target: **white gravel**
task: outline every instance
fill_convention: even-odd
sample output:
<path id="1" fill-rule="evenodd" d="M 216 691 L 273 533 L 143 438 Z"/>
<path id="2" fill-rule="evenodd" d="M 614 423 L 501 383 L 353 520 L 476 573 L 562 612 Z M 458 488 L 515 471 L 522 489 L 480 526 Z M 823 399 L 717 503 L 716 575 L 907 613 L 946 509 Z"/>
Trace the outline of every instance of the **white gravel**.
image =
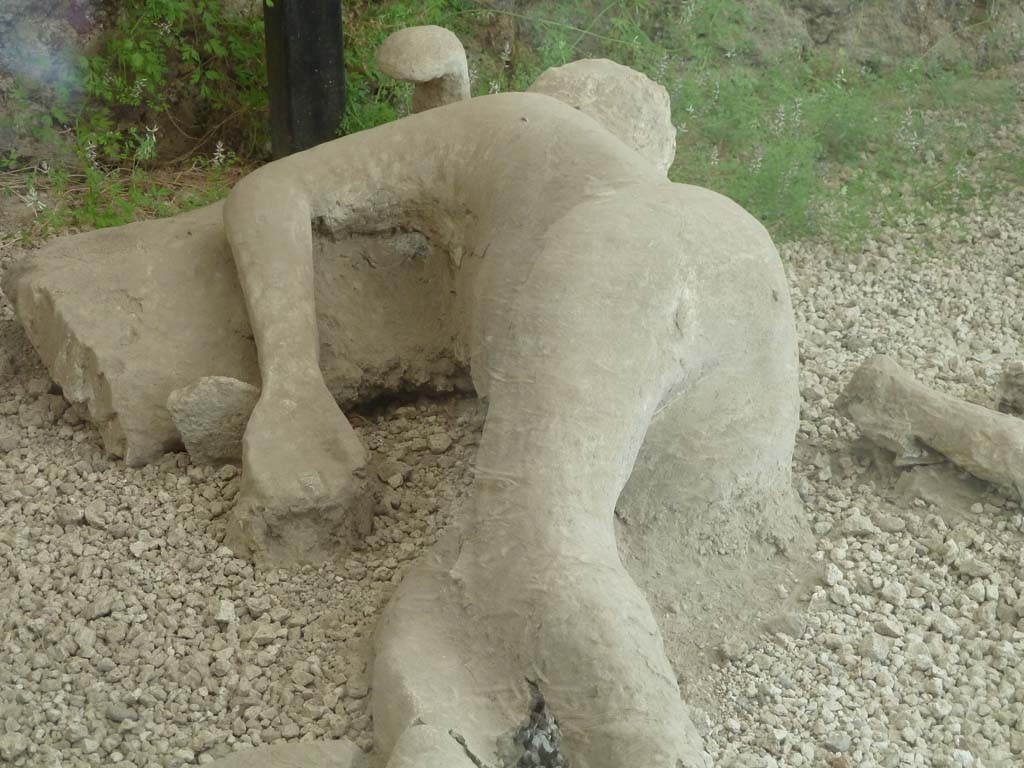
<path id="1" fill-rule="evenodd" d="M 193 468 L 183 453 L 139 470 L 103 458 L 97 433 L 55 396 L 4 304 L 0 310 L 0 752 L 0 763 L 29 767 L 118 765 L 148 768 L 203 764 L 228 751 L 285 740 L 346 736 L 368 750 L 371 742 L 366 654 L 376 614 L 414 556 L 435 537 L 467 492 L 481 416 L 473 401 L 442 401 L 388 410 L 357 421 L 370 447 L 391 461 L 383 478 L 392 488 L 365 549 L 340 564 L 289 572 L 252 567 L 219 545 L 224 516 L 239 485 L 236 469 Z M 801 337 L 803 409 L 795 477 L 819 541 L 820 584 L 810 596 L 806 624 L 745 647 L 735 647 L 686 694 L 699 705 L 709 750 L 726 766 L 1005 768 L 1024 765 L 1024 530 L 1020 504 L 941 467 L 910 482 L 878 458 L 831 405 L 854 369 L 868 355 L 883 351 L 938 389 L 992 406 L 1003 362 L 1023 357 L 1024 194 L 995 210 L 879 234 L 863 253 L 843 254 L 809 242 L 784 247 Z M 922 257 L 910 253 L 925 231 L 936 245 Z"/>
<path id="2" fill-rule="evenodd" d="M 923 471 L 921 483 L 900 482 L 895 469 L 870 465 L 876 452 L 861 444 L 852 423 L 835 413 L 832 403 L 864 357 L 881 352 L 892 356 L 931 387 L 994 408 L 1002 363 L 1021 358 L 1024 327 L 1024 194 L 1004 201 L 1000 209 L 880 234 L 862 254 L 831 254 L 826 247 L 803 243 L 781 249 L 791 278 L 801 341 L 803 411 L 796 461 L 797 484 L 819 538 L 820 584 L 811 595 L 806 628 L 797 639 L 779 633 L 726 660 L 701 681 L 699 697 L 714 717 L 706 726 L 709 746 L 722 768 L 847 767 L 1010 768 L 1024 766 L 1024 522 L 1019 501 L 976 483 L 959 483 L 952 467 Z M 933 252 L 912 256 L 909 251 L 924 228 L 937 244 Z M 935 475 L 947 482 L 928 484 Z"/>

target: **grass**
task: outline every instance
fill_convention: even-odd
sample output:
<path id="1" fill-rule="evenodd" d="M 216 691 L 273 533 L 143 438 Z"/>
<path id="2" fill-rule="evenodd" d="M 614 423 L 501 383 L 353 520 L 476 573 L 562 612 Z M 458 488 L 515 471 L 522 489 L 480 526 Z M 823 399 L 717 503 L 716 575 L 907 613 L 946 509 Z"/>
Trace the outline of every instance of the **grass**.
<path id="1" fill-rule="evenodd" d="M 120 225 L 143 219 L 169 216 L 197 208 L 223 198 L 244 172 L 241 167 L 161 169 L 154 171 L 115 168 L 104 171 L 88 167 L 82 174 L 61 169 L 42 171 L 37 168 L 13 169 L 0 173 L 0 197 L 15 200 L 35 212 L 31 224 L 22 228 L 13 238 L 0 232 L 0 240 L 13 240 L 29 247 L 58 234 Z"/>
<path id="2" fill-rule="evenodd" d="M 862 65 L 837 49 L 779 50 L 767 55 L 753 32 L 753 3 L 735 0 L 538 0 L 513 4 L 467 0 L 364 0 L 345 4 L 349 107 L 338 132 L 350 133 L 401 118 L 408 108 L 410 87 L 384 77 L 373 64 L 377 47 L 394 30 L 420 24 L 440 24 L 460 34 L 470 52 L 474 94 L 525 89 L 544 69 L 587 56 L 611 58 L 640 70 L 669 89 L 679 146 L 670 178 L 716 189 L 736 200 L 764 222 L 778 241 L 820 236 L 856 245 L 878 228 L 952 212 L 1024 184 L 1024 150 L 994 141 L 999 127 L 1021 118 L 1022 85 L 964 63 L 952 63 L 934 52 L 889 63 Z M 160 168 L 152 159 L 155 137 L 140 124 L 107 136 L 102 159 L 79 134 L 76 146 L 83 168 L 36 173 L 31 183 L 49 190 L 53 204 L 39 213 L 40 231 L 57 232 L 63 227 L 109 226 L 136 217 L 168 214 L 224 194 L 232 177 L 205 160 L 187 159 L 192 187 L 186 191 L 167 182 L 178 172 Z M 130 72 L 132 51 L 114 41 L 108 49 L 122 58 L 89 63 L 90 72 L 102 72 L 114 62 L 130 67 L 116 78 L 117 91 L 136 99 L 138 77 L 153 83 L 174 68 L 159 58 L 159 49 L 179 58 L 182 50 L 209 51 L 195 71 L 210 108 L 244 102 L 246 121 L 265 119 L 250 81 L 221 86 L 217 74 L 262 67 L 250 38 L 254 26 L 229 17 L 214 38 L 235 41 L 227 47 L 182 31 L 174 44 L 151 45 L 139 62 L 145 74 Z M 132 0 L 144 16 L 162 8 L 183 6 L 179 0 Z M 995 19 L 981 19 L 993 46 L 1008 35 Z M 761 12 L 782 14 L 782 0 L 759 0 Z M 236 168 L 259 159 L 248 143 Z M 249 125 L 231 135 L 259 136 L 258 126 Z M 127 18 L 116 29 L 132 29 Z M 206 14 L 217 4 L 203 2 Z"/>

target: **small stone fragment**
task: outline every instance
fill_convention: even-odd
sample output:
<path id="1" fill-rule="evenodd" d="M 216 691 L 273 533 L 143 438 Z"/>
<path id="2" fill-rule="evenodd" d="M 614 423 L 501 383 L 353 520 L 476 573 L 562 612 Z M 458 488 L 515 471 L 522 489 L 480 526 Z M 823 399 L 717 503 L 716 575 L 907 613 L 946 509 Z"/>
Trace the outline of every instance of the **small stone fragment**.
<path id="1" fill-rule="evenodd" d="M 844 753 L 848 751 L 850 747 L 850 738 L 847 734 L 837 733 L 828 736 L 825 740 L 823 745 L 826 750 L 835 753 Z"/>
<path id="2" fill-rule="evenodd" d="M 877 526 L 883 531 L 889 533 L 894 533 L 902 531 L 906 528 L 906 523 L 902 518 L 895 515 L 878 515 L 875 519 Z"/>
<path id="3" fill-rule="evenodd" d="M 435 455 L 443 454 L 448 451 L 452 444 L 452 438 L 446 433 L 431 435 L 428 439 L 428 446 L 431 453 Z"/>
<path id="4" fill-rule="evenodd" d="M 883 586 L 881 593 L 882 598 L 891 604 L 898 607 L 903 605 L 906 601 L 907 597 L 907 590 L 900 582 L 890 581 Z"/>
<path id="5" fill-rule="evenodd" d="M 972 578 L 986 578 L 992 575 L 993 571 L 993 567 L 984 561 L 979 560 L 972 556 L 966 556 L 959 559 L 955 562 L 955 569 L 962 574 Z"/>
<path id="6" fill-rule="evenodd" d="M 145 552 L 150 549 L 150 543 L 146 541 L 137 540 L 129 544 L 129 549 L 132 555 L 137 558 L 141 558 Z"/>
<path id="7" fill-rule="evenodd" d="M 84 517 L 87 524 L 97 528 L 104 528 L 107 524 L 107 505 L 99 498 L 88 503 L 84 510 Z"/>
<path id="8" fill-rule="evenodd" d="M 956 622 L 951 618 L 940 612 L 934 612 L 931 617 L 931 626 L 946 638 L 951 638 L 958 634 L 960 630 Z"/>
<path id="9" fill-rule="evenodd" d="M 277 635 L 277 628 L 273 625 L 265 622 L 261 622 L 257 624 L 252 636 L 252 640 L 258 646 L 263 646 L 268 645 L 276 639 Z"/>
<path id="10" fill-rule="evenodd" d="M 249 417 L 259 398 L 259 389 L 251 384 L 226 376 L 209 376 L 198 379 L 194 384 L 172 391 L 167 400 L 167 407 L 193 462 L 197 464 L 220 464 L 240 460 L 242 456 L 242 440 Z"/>
<path id="11" fill-rule="evenodd" d="M 741 658 L 746 651 L 746 644 L 737 639 L 732 638 L 727 640 L 720 646 L 719 650 L 723 658 L 727 660 L 735 660 Z"/>
<path id="12" fill-rule="evenodd" d="M 885 637 L 894 638 L 902 637 L 905 632 L 904 627 L 897 621 L 889 616 L 876 622 L 874 628 L 877 633 Z"/>
<path id="13" fill-rule="evenodd" d="M 825 568 L 825 575 L 824 579 L 826 584 L 831 587 L 835 586 L 840 583 L 843 577 L 842 571 L 833 563 L 829 562 Z"/>
<path id="14" fill-rule="evenodd" d="M 870 632 L 864 636 L 859 649 L 862 656 L 874 661 L 885 661 L 888 657 L 891 649 L 890 642 L 883 637 L 873 632 Z"/>
<path id="15" fill-rule="evenodd" d="M 64 527 L 83 524 L 85 521 L 85 515 L 83 510 L 79 507 L 75 505 L 62 505 L 56 509 L 58 521 Z"/>
<path id="16" fill-rule="evenodd" d="M 234 604 L 231 600 L 220 599 L 214 604 L 213 618 L 216 623 L 224 627 L 237 621 L 237 617 Z"/>
<path id="17" fill-rule="evenodd" d="M 845 534 L 852 536 L 867 536 L 880 533 L 882 531 L 867 516 L 856 510 L 845 522 L 842 529 Z"/>
<path id="18" fill-rule="evenodd" d="M 116 723 L 120 723 L 126 720 L 134 720 L 138 717 L 134 710 L 122 704 L 112 703 L 107 706 L 104 712 L 106 719 Z"/>
<path id="19" fill-rule="evenodd" d="M 843 585 L 835 585 L 830 591 L 829 596 L 832 601 L 838 605 L 843 606 L 849 606 L 852 602 L 852 597 L 848 588 Z"/>
<path id="20" fill-rule="evenodd" d="M 996 396 L 996 408 L 1001 412 L 1018 416 L 1024 416 L 1024 361 L 1018 360 L 1005 364 L 998 386 Z"/>

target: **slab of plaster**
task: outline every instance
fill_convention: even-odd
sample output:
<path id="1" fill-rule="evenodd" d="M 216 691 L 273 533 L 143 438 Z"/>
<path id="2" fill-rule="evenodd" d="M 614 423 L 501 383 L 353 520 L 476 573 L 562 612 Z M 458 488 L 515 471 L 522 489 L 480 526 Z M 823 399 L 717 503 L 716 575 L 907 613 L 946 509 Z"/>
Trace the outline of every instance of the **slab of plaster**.
<path id="1" fill-rule="evenodd" d="M 228 377 L 259 386 L 259 371 L 245 304 L 222 224 L 222 205 L 218 203 L 173 218 L 149 221 L 56 239 L 14 267 L 4 278 L 4 289 L 38 354 L 69 401 L 85 403 L 109 453 L 135 466 L 149 463 L 167 451 L 180 449 L 181 439 L 166 405 L 171 392 L 209 376 Z M 330 390 L 343 407 L 384 393 L 430 385 L 443 390 L 459 380 L 458 366 L 448 353 L 453 334 L 446 333 L 449 260 L 443 253 L 435 258 L 430 243 L 419 233 L 388 232 L 343 236 L 314 221 L 317 301 L 321 366 Z M 353 312 L 366 319 L 357 330 L 343 319 Z"/>

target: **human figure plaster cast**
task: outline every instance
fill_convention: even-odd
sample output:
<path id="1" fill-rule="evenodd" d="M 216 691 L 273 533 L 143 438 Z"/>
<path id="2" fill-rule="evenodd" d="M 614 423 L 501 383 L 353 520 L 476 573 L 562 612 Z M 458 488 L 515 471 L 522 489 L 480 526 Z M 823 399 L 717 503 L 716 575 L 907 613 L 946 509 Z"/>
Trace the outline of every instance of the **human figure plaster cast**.
<path id="1" fill-rule="evenodd" d="M 365 334 L 388 345 L 389 365 L 410 370 L 426 358 L 444 375 L 467 368 L 475 391 L 489 402 L 469 515 L 403 581 L 378 627 L 374 673 L 374 721 L 379 750 L 395 766 L 515 765 L 517 737 L 538 701 L 557 721 L 565 755 L 576 768 L 674 768 L 706 765 L 648 602 L 623 565 L 616 540 L 616 517 L 680 536 L 719 515 L 798 519 L 788 481 L 798 410 L 796 340 L 785 275 L 767 231 L 735 203 L 706 189 L 668 182 L 665 144 L 645 122 L 671 126 L 666 104 L 631 114 L 588 98 L 573 106 L 539 91 L 461 100 L 273 162 L 239 182 L 223 208 L 223 221 L 259 355 L 261 393 L 243 436 L 243 498 L 234 511 L 227 541 L 238 552 L 287 561 L 314 547 L 365 503 L 366 452 L 336 402 L 338 386 L 324 379 L 325 327 L 340 342 Z M 397 266 L 355 261 L 337 266 L 336 284 L 356 283 L 385 304 L 388 336 L 368 325 L 359 305 L 334 307 L 325 326 L 315 252 L 325 232 L 329 240 L 398 233 L 407 242 Z M 613 76 L 617 65 L 583 63 L 562 69 L 583 79 Z M 39 289 L 26 285 L 19 307 L 44 307 Z M 399 271 L 413 275 L 409 289 L 389 292 Z M 71 366 L 80 380 L 88 365 Z M 438 69 L 420 77 L 434 83 Z"/>
<path id="2" fill-rule="evenodd" d="M 237 514 L 235 539 L 264 547 L 270 529 L 285 535 L 299 508 L 348 503 L 357 493 L 365 453 L 320 376 L 310 221 L 327 220 L 335 232 L 388 228 L 419 232 L 451 253 L 447 299 L 437 320 L 453 357 L 468 361 L 475 389 L 490 402 L 478 459 L 472 516 L 430 562 L 407 577 L 379 629 L 374 716 L 381 749 L 415 765 L 441 764 L 427 730 L 459 735 L 467 755 L 492 765 L 528 710 L 531 680 L 559 719 L 567 752 L 580 768 L 701 765 L 699 740 L 689 725 L 649 607 L 619 561 L 613 522 L 614 508 L 658 412 L 680 429 L 687 427 L 688 394 L 709 384 L 724 395 L 732 377 L 753 376 L 719 428 L 740 417 L 775 437 L 795 431 L 795 346 L 785 280 L 771 240 L 760 225 L 731 201 L 700 188 L 676 184 L 588 116 L 548 96 L 527 92 L 460 101 L 269 164 L 237 184 L 225 207 L 225 222 L 259 351 L 263 390 L 244 437 L 244 478 L 254 506 Z M 788 476 L 789 445 L 759 458 L 765 483 Z M 708 242 L 718 242 L 715 259 L 706 258 Z"/>

